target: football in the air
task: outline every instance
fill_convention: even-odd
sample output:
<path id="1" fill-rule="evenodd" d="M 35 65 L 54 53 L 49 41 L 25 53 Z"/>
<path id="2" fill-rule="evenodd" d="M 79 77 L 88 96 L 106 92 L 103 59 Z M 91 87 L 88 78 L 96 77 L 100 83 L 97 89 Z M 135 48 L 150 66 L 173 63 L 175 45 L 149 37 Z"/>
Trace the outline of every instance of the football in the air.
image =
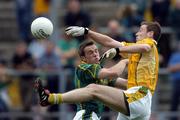
<path id="1" fill-rule="evenodd" d="M 45 39 L 47 38 L 52 34 L 53 30 L 53 25 L 51 21 L 52 20 L 47 19 L 49 18 L 41 17 L 36 18 L 32 23 L 31 26 L 31 31 L 33 36 L 37 39 Z"/>

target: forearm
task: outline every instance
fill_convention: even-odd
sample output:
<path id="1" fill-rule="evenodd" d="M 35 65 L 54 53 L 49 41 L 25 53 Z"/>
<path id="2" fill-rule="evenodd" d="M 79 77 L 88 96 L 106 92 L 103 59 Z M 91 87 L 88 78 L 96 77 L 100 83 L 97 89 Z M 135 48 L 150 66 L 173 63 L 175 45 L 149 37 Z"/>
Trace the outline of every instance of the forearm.
<path id="1" fill-rule="evenodd" d="M 124 70 L 126 66 L 127 63 L 126 60 L 122 60 L 115 65 L 110 68 L 110 71 L 114 71 L 112 72 L 116 73 L 117 76 L 116 77 L 120 76 Z"/>
<path id="2" fill-rule="evenodd" d="M 104 35 L 100 33 L 99 33 L 89 30 L 88 35 L 89 37 L 100 44 L 102 44 L 104 46 L 112 48 L 115 47 L 119 47 L 122 45 L 120 43 L 106 35 Z"/>
<path id="3" fill-rule="evenodd" d="M 119 78 L 117 78 L 116 83 L 115 81 L 114 87 L 119 88 L 125 90 L 127 89 L 127 79 Z"/>

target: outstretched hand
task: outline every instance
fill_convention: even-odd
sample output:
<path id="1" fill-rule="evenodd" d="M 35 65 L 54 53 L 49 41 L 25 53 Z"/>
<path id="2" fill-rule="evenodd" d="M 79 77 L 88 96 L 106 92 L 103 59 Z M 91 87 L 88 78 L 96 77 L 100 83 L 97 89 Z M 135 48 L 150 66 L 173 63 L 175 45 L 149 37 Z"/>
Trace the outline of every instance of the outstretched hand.
<path id="1" fill-rule="evenodd" d="M 84 27 L 75 26 L 71 26 L 67 28 L 66 27 L 65 32 L 68 36 L 69 35 L 76 37 L 78 36 L 82 36 L 86 34 L 88 34 L 89 29 Z"/>

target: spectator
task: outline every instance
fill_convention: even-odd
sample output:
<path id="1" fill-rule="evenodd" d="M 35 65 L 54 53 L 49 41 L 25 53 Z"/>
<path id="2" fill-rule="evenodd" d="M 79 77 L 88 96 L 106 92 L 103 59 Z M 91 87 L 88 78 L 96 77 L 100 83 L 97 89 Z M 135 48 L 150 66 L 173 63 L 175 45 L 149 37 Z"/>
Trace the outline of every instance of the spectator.
<path id="1" fill-rule="evenodd" d="M 130 41 L 134 39 L 135 39 L 132 31 L 127 28 L 132 28 L 134 26 L 139 25 L 143 18 L 138 15 L 137 14 L 136 8 L 133 7 L 133 5 L 125 5 L 123 9 L 121 9 L 117 12 L 117 16 L 121 25 L 125 28 L 126 28 L 126 30 L 124 34 L 125 39 L 132 42 L 136 42 L 134 41 Z"/>
<path id="2" fill-rule="evenodd" d="M 64 68 L 69 68 L 73 70 L 75 66 L 75 60 L 77 53 L 78 44 L 77 40 L 71 37 L 66 35 L 67 34 L 64 34 L 64 38 L 63 38 L 58 41 L 57 40 L 58 53 L 60 54 L 62 62 Z"/>
<path id="3" fill-rule="evenodd" d="M 45 44 L 47 40 L 34 40 L 29 44 L 28 49 L 28 50 L 32 55 L 35 61 L 36 61 L 44 54 L 45 50 Z"/>
<path id="4" fill-rule="evenodd" d="M 11 100 L 7 99 L 8 97 L 6 93 L 6 91 L 5 86 L 6 88 L 9 82 L 10 84 L 10 80 L 7 75 L 7 68 L 6 61 L 2 59 L 0 61 L 0 112 L 8 112 L 8 105 L 10 101 Z M 4 118 L 3 120 L 5 120 Z"/>
<path id="5" fill-rule="evenodd" d="M 170 46 L 172 41 L 171 40 L 170 36 L 171 37 L 168 33 L 167 33 L 163 33 L 165 34 L 162 34 L 160 39 L 158 43 L 158 48 L 160 49 L 158 49 L 161 56 L 161 58 L 160 59 L 162 60 L 160 64 L 160 67 L 167 67 L 167 66 L 169 59 L 170 56 L 172 52 L 171 46 Z M 161 59 L 162 57 L 164 59 Z"/>
<path id="6" fill-rule="evenodd" d="M 169 17 L 169 22 L 170 26 L 174 29 L 174 32 L 176 32 L 176 39 L 179 40 L 180 36 L 180 21 L 179 23 L 180 19 L 180 0 L 176 0 L 176 3 L 174 7 L 170 10 L 169 16 L 168 19 Z"/>
<path id="7" fill-rule="evenodd" d="M 59 40 L 58 42 L 57 40 L 58 52 L 61 57 L 62 63 L 62 65 L 64 69 L 68 69 L 70 70 L 70 74 L 68 74 L 67 83 L 66 89 L 69 90 L 75 89 L 74 88 L 74 82 L 71 80 L 74 79 L 75 64 L 76 60 L 78 44 L 77 40 L 71 37 L 66 35 L 67 34 L 64 34 L 64 38 Z"/>
<path id="8" fill-rule="evenodd" d="M 61 70 L 61 60 L 59 56 L 55 53 L 55 48 L 56 48 L 55 44 L 50 41 L 46 41 L 45 46 L 45 51 L 43 55 L 38 59 L 37 64 L 38 69 L 42 70 L 46 73 L 47 81 L 48 86 L 46 87 L 51 88 L 49 89 L 55 93 L 58 92 L 59 78 L 59 74 L 58 74 Z M 51 106 L 49 109 L 50 112 L 58 111 L 58 107 L 56 104 L 55 106 Z M 55 75 L 54 73 L 55 71 Z"/>
<path id="9" fill-rule="evenodd" d="M 49 12 L 51 0 L 34 0 L 34 7 L 33 7 L 34 9 L 34 13 L 36 17 L 42 16 L 47 17 L 49 16 Z"/>
<path id="10" fill-rule="evenodd" d="M 142 0 L 118 0 L 119 2 L 119 4 L 125 4 L 126 5 L 135 4 L 136 8 L 137 6 L 137 12 L 140 13 L 138 14 L 143 16 L 141 17 L 143 17 L 145 10 L 147 6 L 148 1 Z"/>
<path id="11" fill-rule="evenodd" d="M 126 39 L 122 37 L 122 32 L 119 31 L 122 30 L 120 25 L 118 21 L 114 19 L 110 20 L 108 23 L 108 27 L 107 25 L 109 33 L 108 34 L 109 36 L 118 41 L 121 42 L 125 40 Z"/>
<path id="12" fill-rule="evenodd" d="M 43 71 L 48 72 L 49 70 L 49 72 L 53 71 L 51 72 L 58 70 L 60 70 L 61 66 L 61 62 L 59 57 L 55 52 L 55 48 L 56 46 L 50 41 L 46 41 L 45 46 L 45 51 L 43 55 L 38 59 L 37 63 L 37 67 L 43 70 Z"/>
<path id="13" fill-rule="evenodd" d="M 172 98 L 171 103 L 171 111 L 178 111 L 179 102 L 180 94 L 180 43 L 179 41 L 177 45 L 179 46 L 177 48 L 179 49 L 173 53 L 172 54 L 169 61 L 168 69 L 170 72 L 170 76 L 172 80 L 172 95 L 171 100 Z M 179 120 L 175 117 L 173 117 L 172 120 Z"/>
<path id="14" fill-rule="evenodd" d="M 119 30 L 123 30 L 122 29 L 118 21 L 114 19 L 113 19 L 108 22 L 108 26 L 107 27 L 109 32 L 108 35 L 109 36 L 114 39 L 120 42 L 127 40 L 122 36 L 122 31 Z M 121 57 L 118 55 L 114 57 L 112 63 L 113 65 L 114 63 L 114 61 L 119 61 Z M 110 63 L 109 63 L 110 65 L 112 64 Z"/>
<path id="15" fill-rule="evenodd" d="M 152 1 L 151 10 L 154 21 L 158 21 L 162 26 L 166 26 L 167 24 L 167 17 L 169 12 L 170 0 L 154 0 Z"/>
<path id="16" fill-rule="evenodd" d="M 28 44 L 30 43 L 32 39 L 30 31 L 30 27 L 32 19 L 32 0 L 16 0 L 16 5 L 17 21 L 19 29 L 20 39 L 27 43 Z"/>
<path id="17" fill-rule="evenodd" d="M 22 102 L 24 112 L 25 111 L 29 111 L 31 108 L 32 103 L 32 99 L 33 93 L 32 88 L 34 76 L 32 73 L 35 67 L 34 61 L 31 54 L 27 51 L 27 47 L 26 43 L 22 42 L 20 42 L 16 47 L 15 53 L 13 55 L 12 60 L 12 64 L 14 69 L 17 70 L 18 73 L 23 73 L 21 74 L 17 74 L 20 78 L 20 83 L 19 81 L 20 87 L 20 93 L 22 97 Z M 27 97 L 24 97 L 25 96 Z"/>
<path id="18" fill-rule="evenodd" d="M 90 13 L 85 12 L 81 7 L 81 5 L 79 1 L 80 0 L 68 0 L 67 7 L 67 12 L 64 17 L 64 20 L 65 26 L 77 26 L 90 27 L 91 25 L 91 18 L 89 14 Z M 83 37 L 79 37 L 77 38 L 79 41 L 80 42 L 84 39 L 86 38 Z"/>

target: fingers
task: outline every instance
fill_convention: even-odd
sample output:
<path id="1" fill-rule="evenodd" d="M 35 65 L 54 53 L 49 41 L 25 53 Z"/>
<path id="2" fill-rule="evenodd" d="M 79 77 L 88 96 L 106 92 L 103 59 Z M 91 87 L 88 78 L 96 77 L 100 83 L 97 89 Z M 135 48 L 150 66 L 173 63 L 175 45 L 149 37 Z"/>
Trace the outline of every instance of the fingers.
<path id="1" fill-rule="evenodd" d="M 99 62 L 100 61 L 101 62 L 105 60 L 106 56 L 106 54 L 103 54 L 100 58 Z"/>
<path id="2" fill-rule="evenodd" d="M 73 27 L 71 27 L 73 26 L 69 27 L 65 29 L 65 33 L 68 35 L 70 35 Z"/>
<path id="3" fill-rule="evenodd" d="M 110 52 L 108 50 L 106 53 L 106 58 L 109 58 L 110 56 Z"/>
<path id="4" fill-rule="evenodd" d="M 79 36 L 84 35 L 84 28 L 82 27 L 78 27 L 78 29 L 76 28 L 77 29 L 73 29 L 75 30 L 71 32 L 73 32 L 72 35 L 75 36 Z"/>
<path id="5" fill-rule="evenodd" d="M 72 26 L 68 27 L 64 30 L 67 31 L 68 31 L 73 28 L 77 27 L 79 26 Z"/>
<path id="6" fill-rule="evenodd" d="M 105 52 L 100 59 L 100 62 L 104 61 L 106 59 L 112 59 L 116 54 L 116 52 L 114 48 L 112 49 L 111 49 Z"/>
<path id="7" fill-rule="evenodd" d="M 73 29 L 71 28 L 70 28 L 65 32 L 67 35 L 71 35 L 73 33 Z"/>
<path id="8" fill-rule="evenodd" d="M 69 27 L 65 29 L 66 32 L 70 30 L 71 29 L 73 28 Z"/>
<path id="9" fill-rule="evenodd" d="M 75 37 L 84 35 L 85 33 L 85 28 L 83 27 L 73 26 L 71 26 L 67 28 L 66 27 L 65 32 L 67 35 L 71 35 Z"/>
<path id="10" fill-rule="evenodd" d="M 74 33 L 78 32 L 77 31 L 76 29 L 80 27 L 77 26 L 71 26 L 65 29 L 65 33 L 68 35 L 73 35 L 74 37 Z"/>

